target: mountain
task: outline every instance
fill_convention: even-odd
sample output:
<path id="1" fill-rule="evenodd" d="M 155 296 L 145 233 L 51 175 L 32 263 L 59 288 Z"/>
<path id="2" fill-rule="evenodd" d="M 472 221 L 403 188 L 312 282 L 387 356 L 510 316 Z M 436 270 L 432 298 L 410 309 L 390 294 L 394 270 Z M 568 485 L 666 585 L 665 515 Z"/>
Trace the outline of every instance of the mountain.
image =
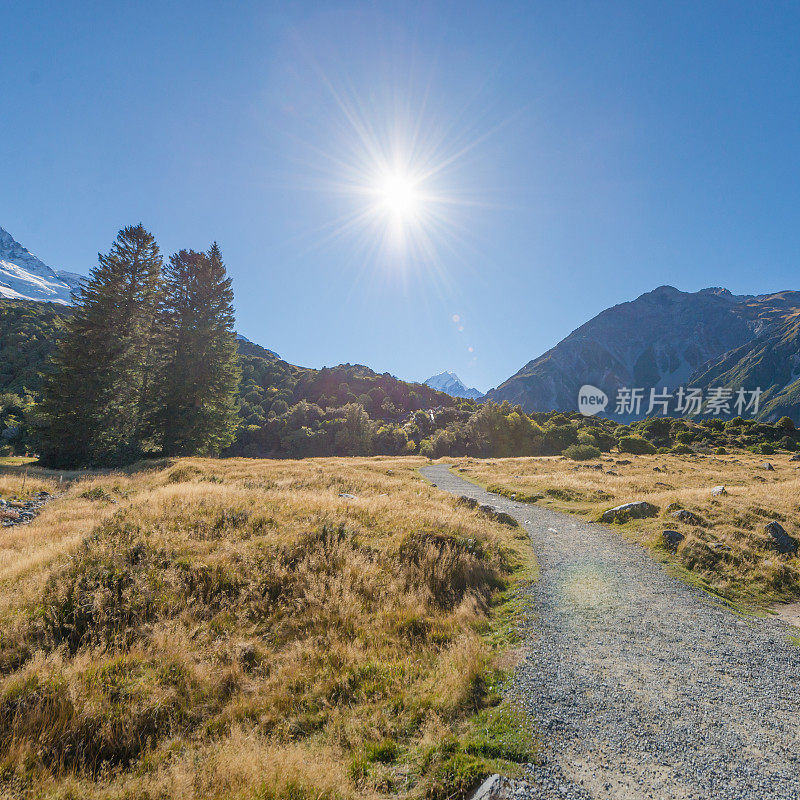
<path id="1" fill-rule="evenodd" d="M 238 352 L 243 355 L 250 355 L 265 358 L 277 359 L 280 360 L 280 356 L 275 352 L 253 342 L 241 334 L 236 333 Z"/>
<path id="2" fill-rule="evenodd" d="M 798 323 L 800 293 L 791 291 L 759 296 L 735 296 L 725 289 L 712 288 L 690 293 L 666 285 L 602 312 L 487 394 L 486 399 L 518 403 L 527 411 L 577 411 L 578 389 L 587 384 L 603 390 L 612 399 L 620 388 L 642 388 L 647 399 L 651 388 L 673 391 L 681 386 L 765 389 L 759 415 L 769 419 L 791 407 L 800 410 L 800 384 L 795 385 L 795 379 L 800 377 Z M 645 416 L 646 401 L 640 413 L 626 417 Z M 608 408 L 609 416 L 614 416 L 614 408 Z"/>
<path id="3" fill-rule="evenodd" d="M 462 397 L 470 399 L 477 399 L 484 394 L 475 388 L 467 388 L 455 373 L 446 371 L 429 378 L 424 382 L 427 386 L 455 397 Z"/>
<path id="4" fill-rule="evenodd" d="M 20 244 L 4 229 L 0 227 L 0 297 L 14 299 L 48 301 L 66 305 L 71 304 L 71 292 L 77 288 L 83 278 L 75 273 L 53 270 Z"/>

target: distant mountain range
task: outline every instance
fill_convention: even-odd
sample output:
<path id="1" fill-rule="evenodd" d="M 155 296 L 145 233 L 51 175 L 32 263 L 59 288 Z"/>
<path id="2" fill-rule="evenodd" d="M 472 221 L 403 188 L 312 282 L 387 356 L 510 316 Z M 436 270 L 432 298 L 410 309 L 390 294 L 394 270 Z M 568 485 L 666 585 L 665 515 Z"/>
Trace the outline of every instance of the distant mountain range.
<path id="1" fill-rule="evenodd" d="M 446 393 L 454 397 L 462 397 L 472 399 L 478 399 L 484 394 L 475 388 L 468 388 L 459 378 L 455 373 L 446 371 L 429 378 L 425 381 L 426 385 L 432 388 Z"/>
<path id="2" fill-rule="evenodd" d="M 518 403 L 527 411 L 577 411 L 579 390 L 586 384 L 599 388 L 612 400 L 622 388 L 641 388 L 646 399 L 651 390 L 674 392 L 681 387 L 698 387 L 706 393 L 712 388 L 762 390 L 758 417 L 773 420 L 786 413 L 797 418 L 800 404 L 800 292 L 790 291 L 758 296 L 736 296 L 726 289 L 712 288 L 690 293 L 665 285 L 634 299 L 603 311 L 486 395 L 486 399 Z M 612 402 L 606 415 L 628 418 L 645 416 L 648 404 L 645 399 L 639 413 L 616 414 Z"/>
<path id="3" fill-rule="evenodd" d="M 74 273 L 61 270 L 55 270 L 44 263 L 19 243 L 4 229 L 0 227 L 0 297 L 11 299 L 24 299 L 53 302 L 67 305 L 71 303 L 71 292 L 78 288 L 83 277 Z"/>
<path id="4" fill-rule="evenodd" d="M 723 287 L 685 293 L 671 286 L 662 286 L 631 301 L 606 309 L 484 396 L 477 388 L 469 388 L 452 372 L 445 371 L 424 381 L 426 386 L 450 396 L 519 404 L 527 411 L 578 411 L 578 391 L 584 386 L 596 387 L 610 399 L 604 415 L 626 421 L 647 415 L 649 392 L 674 393 L 695 387 L 707 394 L 710 389 L 762 391 L 757 417 L 773 421 L 786 413 L 800 423 L 800 291 L 786 291 L 765 295 L 734 295 Z M 48 301 L 65 306 L 71 305 L 71 294 L 85 277 L 47 266 L 0 227 L 0 299 Z M 619 412 L 614 401 L 623 389 L 641 389 L 643 400 L 639 409 Z M 239 336 L 239 350 L 249 355 L 278 359 L 276 354 Z M 734 416 L 733 403 L 729 412 L 721 416 Z"/>

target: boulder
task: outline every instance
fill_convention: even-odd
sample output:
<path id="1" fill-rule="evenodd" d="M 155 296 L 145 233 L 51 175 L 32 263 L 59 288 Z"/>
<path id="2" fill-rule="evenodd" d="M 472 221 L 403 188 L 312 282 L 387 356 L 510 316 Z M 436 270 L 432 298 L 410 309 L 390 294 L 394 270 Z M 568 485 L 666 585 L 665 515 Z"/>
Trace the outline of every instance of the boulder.
<path id="1" fill-rule="evenodd" d="M 800 461 L 800 453 L 795 453 L 795 454 L 791 456 L 789 460 L 792 461 Z"/>
<path id="2" fill-rule="evenodd" d="M 473 498 L 466 496 L 462 496 L 458 498 L 458 503 L 466 506 L 473 509 L 477 508 L 479 504 L 478 501 Z"/>
<path id="3" fill-rule="evenodd" d="M 797 540 L 788 534 L 780 523 L 776 521 L 771 521 L 764 526 L 764 531 L 771 539 L 772 546 L 781 554 L 793 554 L 797 552 L 798 546 Z"/>
<path id="4" fill-rule="evenodd" d="M 725 486 L 717 486 L 712 488 L 711 492 L 712 496 L 717 496 L 726 495 L 727 491 Z"/>
<path id="5" fill-rule="evenodd" d="M 697 515 L 692 512 L 685 509 L 682 509 L 671 512 L 672 517 L 686 524 L 693 525 L 699 525 L 703 522 Z"/>
<path id="6" fill-rule="evenodd" d="M 341 493 L 340 492 L 339 497 L 346 499 L 356 499 L 356 496 L 352 494 L 348 493 Z"/>
<path id="7" fill-rule="evenodd" d="M 512 800 L 519 797 L 535 797 L 539 794 L 533 794 L 534 786 L 524 781 L 496 774 L 492 774 L 479 786 L 471 796 L 469 800 Z"/>
<path id="8" fill-rule="evenodd" d="M 666 506 L 665 511 L 668 513 L 676 511 L 681 509 L 683 507 L 679 503 L 675 502 L 671 502 Z"/>
<path id="9" fill-rule="evenodd" d="M 655 516 L 659 512 L 657 507 L 645 501 L 635 501 L 615 507 L 604 512 L 601 518 L 603 522 L 624 522 L 630 519 L 635 519 Z"/>
<path id="10" fill-rule="evenodd" d="M 675 552 L 679 544 L 685 538 L 684 535 L 677 531 L 673 530 L 664 530 L 662 533 L 662 538 L 665 545 L 670 551 Z"/>
<path id="11" fill-rule="evenodd" d="M 764 462 L 761 464 L 761 468 L 767 471 L 774 471 L 774 469 L 773 465 L 769 462 Z"/>

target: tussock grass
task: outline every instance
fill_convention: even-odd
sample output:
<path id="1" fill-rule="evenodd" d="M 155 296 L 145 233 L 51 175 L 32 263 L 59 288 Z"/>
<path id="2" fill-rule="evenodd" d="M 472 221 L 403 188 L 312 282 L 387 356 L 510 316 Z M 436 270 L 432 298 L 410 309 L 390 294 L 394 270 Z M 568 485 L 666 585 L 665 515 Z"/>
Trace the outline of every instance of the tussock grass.
<path id="1" fill-rule="evenodd" d="M 748 453 L 721 456 L 699 455 L 657 455 L 639 456 L 627 454 L 606 456 L 584 466 L 559 457 L 482 460 L 454 459 L 458 472 L 500 494 L 576 514 L 597 522 L 604 510 L 630 501 L 645 500 L 659 507 L 660 514 L 652 519 L 633 520 L 616 528 L 652 548 L 657 556 L 683 570 L 685 576 L 729 599 L 759 605 L 777 601 L 788 601 L 800 595 L 800 560 L 795 556 L 779 555 L 762 529 L 771 520 L 780 521 L 790 535 L 800 538 L 797 516 L 800 505 L 800 471 L 787 455 L 759 456 Z M 701 525 L 690 525 L 673 518 L 666 509 L 671 504 L 693 512 L 701 518 Z M 685 538 L 674 555 L 667 552 L 660 533 L 666 529 L 678 530 Z M 713 497 L 711 488 L 724 484 L 727 494 Z M 766 471 L 761 465 L 768 459 L 775 471 Z"/>
<path id="2" fill-rule="evenodd" d="M 107 798 L 348 798 L 390 795 L 437 798 L 457 796 L 488 771 L 532 758 L 533 745 L 520 720 L 508 724 L 510 709 L 498 692 L 500 662 L 511 638 L 501 628 L 515 583 L 531 574 L 531 556 L 524 538 L 427 485 L 415 472 L 423 459 L 377 459 L 282 461 L 184 459 L 127 472 L 72 476 L 60 486 L 66 495 L 50 503 L 32 524 L 0 532 L 0 786 L 9 796 Z M 22 476 L 4 475 L 0 493 L 13 492 Z M 44 473 L 36 478 L 51 486 L 54 479 Z"/>

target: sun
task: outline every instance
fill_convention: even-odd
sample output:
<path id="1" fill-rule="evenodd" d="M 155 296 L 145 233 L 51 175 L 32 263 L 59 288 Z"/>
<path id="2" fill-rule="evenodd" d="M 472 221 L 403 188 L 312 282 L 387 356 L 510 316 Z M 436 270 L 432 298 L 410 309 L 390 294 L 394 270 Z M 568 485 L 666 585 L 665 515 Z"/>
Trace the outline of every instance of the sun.
<path id="1" fill-rule="evenodd" d="M 379 206 L 392 218 L 395 223 L 404 223 L 410 221 L 421 213 L 424 203 L 424 197 L 416 181 L 406 174 L 400 173 L 393 173 L 385 176 L 379 181 L 376 190 Z"/>

